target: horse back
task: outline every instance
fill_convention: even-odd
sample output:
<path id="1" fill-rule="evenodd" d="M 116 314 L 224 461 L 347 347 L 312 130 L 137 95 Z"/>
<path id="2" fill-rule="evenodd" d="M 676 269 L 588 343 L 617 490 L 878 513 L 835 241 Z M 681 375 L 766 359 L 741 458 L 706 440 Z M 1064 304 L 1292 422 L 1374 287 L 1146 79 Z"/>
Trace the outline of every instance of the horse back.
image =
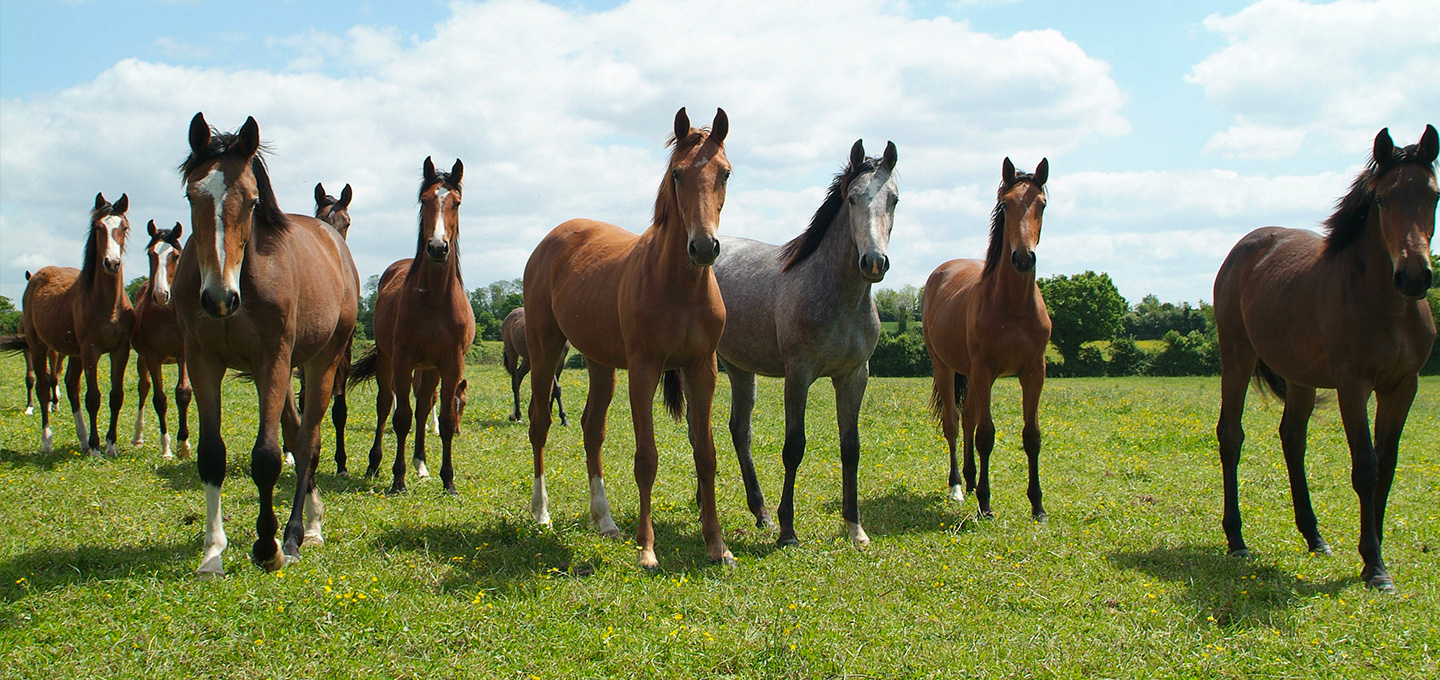
<path id="1" fill-rule="evenodd" d="M 781 348 L 778 317 L 783 285 L 779 247 L 748 239 L 720 236 L 721 252 L 714 265 L 714 274 L 725 305 L 726 319 L 717 352 L 726 361 L 748 372 L 770 376 L 784 376 L 786 357 Z M 817 311 L 824 314 L 830 311 L 797 309 L 792 312 Z"/>
<path id="2" fill-rule="evenodd" d="M 527 263 L 524 280 L 526 333 L 541 333 L 558 347 L 566 339 L 589 360 L 617 368 L 626 368 L 626 349 L 621 320 L 619 297 L 629 258 L 641 237 L 614 225 L 591 220 L 575 219 L 559 224 L 536 247 Z"/>
<path id="3" fill-rule="evenodd" d="M 922 332 L 926 345 L 932 355 L 957 372 L 968 375 L 971 366 L 970 331 L 978 297 L 977 291 L 984 267 L 983 260 L 957 259 L 940 264 L 929 276 L 921 292 Z"/>
<path id="4" fill-rule="evenodd" d="M 32 345 L 36 341 L 57 351 L 62 355 L 74 356 L 81 352 L 72 312 L 73 300 L 77 297 L 79 288 L 79 269 L 68 267 L 47 266 L 35 272 L 28 281 L 22 300 L 22 327 Z"/>

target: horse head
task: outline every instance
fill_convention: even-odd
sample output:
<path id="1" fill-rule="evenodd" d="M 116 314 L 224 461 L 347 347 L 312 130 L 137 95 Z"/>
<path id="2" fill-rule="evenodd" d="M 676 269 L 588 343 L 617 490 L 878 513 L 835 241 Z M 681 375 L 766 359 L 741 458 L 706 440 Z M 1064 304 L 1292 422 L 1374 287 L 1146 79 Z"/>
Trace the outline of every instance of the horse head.
<path id="1" fill-rule="evenodd" d="M 1371 209 L 1372 218 L 1378 218 L 1379 229 L 1393 266 L 1394 285 L 1401 294 L 1412 299 L 1423 299 L 1434 281 L 1434 273 L 1430 266 L 1429 255 L 1434 235 L 1437 197 L 1440 193 L 1436 178 L 1435 163 L 1440 146 L 1435 127 L 1428 124 L 1418 144 L 1400 148 L 1395 147 L 1387 129 L 1382 129 L 1375 138 L 1373 156 L 1375 167 L 1371 188 L 1374 198 Z"/>
<path id="2" fill-rule="evenodd" d="M 674 122 L 674 148 L 666 177 L 662 180 L 661 195 L 656 207 L 656 224 L 660 225 L 666 207 L 673 207 L 686 232 L 687 252 L 692 263 L 702 267 L 712 265 L 719 254 L 718 228 L 720 213 L 724 205 L 726 185 L 731 172 L 731 166 L 724 152 L 723 143 L 728 131 L 728 118 L 723 109 L 719 109 L 709 130 L 692 128 L 684 107 L 677 112 Z"/>
<path id="3" fill-rule="evenodd" d="M 342 238 L 348 237 L 348 230 L 351 224 L 351 219 L 347 209 L 353 196 L 351 185 L 347 183 L 342 191 L 339 200 L 325 192 L 322 182 L 315 185 L 315 217 L 330 224 L 341 234 Z"/>
<path id="4" fill-rule="evenodd" d="M 149 269 L 150 292 L 153 302 L 160 307 L 167 307 L 171 298 L 171 286 L 180 258 L 182 248 L 180 239 L 184 227 L 178 221 L 172 229 L 158 229 L 154 220 L 150 220 L 146 228 L 150 238 L 146 247 Z"/>
<path id="5" fill-rule="evenodd" d="M 128 209 L 128 195 L 124 194 L 112 204 L 104 198 L 103 193 L 98 193 L 91 213 L 90 234 L 87 244 L 87 267 L 93 266 L 92 258 L 100 258 L 100 264 L 105 272 L 112 274 L 120 273 L 126 240 L 130 227 L 126 213 Z"/>
<path id="6" fill-rule="evenodd" d="M 897 151 L 893 142 L 888 142 L 883 155 L 878 163 L 865 157 L 862 139 L 852 145 L 849 170 L 853 172 L 868 168 L 852 176 L 844 189 L 846 206 L 853 241 L 859 254 L 858 265 L 862 277 L 873 284 L 882 281 L 890 266 L 890 261 L 887 254 L 889 237 L 893 226 L 893 214 L 898 201 L 898 190 L 893 174 L 897 158 Z"/>
<path id="7" fill-rule="evenodd" d="M 992 259 L 1000 255 L 998 248 L 1003 245 L 1011 251 L 1010 264 L 1018 274 L 1033 272 L 1036 265 L 1035 248 L 1040 238 L 1044 209 L 1047 201 L 1046 184 L 1048 177 L 1048 159 L 1041 159 L 1033 174 L 1017 172 L 1009 157 L 1003 160 L 1002 173 L 1002 183 L 997 193 L 997 221 L 995 225 L 1003 230 L 1003 234 L 992 234 L 991 256 L 987 258 L 987 268 L 993 265 Z"/>
<path id="8" fill-rule="evenodd" d="M 419 193 L 420 211 L 420 229 L 417 253 L 422 248 L 427 256 L 435 263 L 445 263 L 452 252 L 457 250 L 459 224 L 458 211 L 462 197 L 463 163 L 458 158 L 449 173 L 438 172 L 429 156 L 424 161 L 422 186 Z"/>

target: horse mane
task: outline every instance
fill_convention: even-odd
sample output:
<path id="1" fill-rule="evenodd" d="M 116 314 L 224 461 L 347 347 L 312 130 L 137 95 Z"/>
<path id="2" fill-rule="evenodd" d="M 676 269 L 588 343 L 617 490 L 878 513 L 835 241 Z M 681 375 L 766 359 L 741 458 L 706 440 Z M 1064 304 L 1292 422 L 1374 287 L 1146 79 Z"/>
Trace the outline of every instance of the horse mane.
<path id="1" fill-rule="evenodd" d="M 846 167 L 834 177 L 822 204 L 813 216 L 806 230 L 783 246 L 780 254 L 784 262 L 782 271 L 788 271 L 817 251 L 829 229 L 844 204 L 846 190 L 852 180 L 862 174 L 875 171 L 882 160 L 876 157 L 866 157 L 857 168 L 848 160 Z"/>
<path id="2" fill-rule="evenodd" d="M 270 149 L 262 143 L 250 160 L 250 169 L 256 181 L 259 198 L 255 211 L 260 218 L 257 222 L 263 227 L 259 232 L 266 233 L 266 229 L 276 232 L 287 231 L 291 223 L 279 207 L 263 154 Z M 205 150 L 199 154 L 192 152 L 180 165 L 178 169 L 182 177 L 187 177 L 204 163 L 231 153 L 239 140 L 239 133 L 223 133 L 211 126 L 210 140 Z"/>
<path id="3" fill-rule="evenodd" d="M 420 201 L 427 189 L 433 186 L 441 184 L 449 184 L 463 193 L 462 182 L 451 180 L 451 174 L 437 169 L 433 177 L 423 178 L 417 194 L 417 201 Z M 453 254 L 457 280 L 463 288 L 463 276 L 460 266 L 460 253 L 459 234 L 457 231 L 453 243 Z M 417 242 L 415 256 L 417 261 L 424 256 L 423 250 L 425 243 L 422 230 L 417 227 Z M 419 211 L 419 220 L 423 220 L 423 203 Z M 443 219 L 443 216 L 437 216 L 437 219 Z"/>
<path id="4" fill-rule="evenodd" d="M 86 288 L 93 287 L 97 271 L 95 264 L 97 255 L 96 230 L 95 226 L 96 222 L 110 215 L 113 207 L 111 203 L 107 203 L 92 210 L 90 215 L 88 235 L 84 249 L 84 256 L 80 276 Z"/>
<path id="5" fill-rule="evenodd" d="M 710 127 L 701 128 L 692 128 L 687 134 L 684 140 L 680 140 L 673 134 L 666 139 L 666 146 L 673 148 L 658 190 L 651 224 L 657 227 L 666 223 L 676 208 L 673 176 L 672 171 L 680 159 L 692 149 L 701 144 L 709 137 Z"/>
<path id="6" fill-rule="evenodd" d="M 992 210 L 990 236 L 982 276 L 991 272 L 1000 261 L 1004 246 L 1004 221 L 1003 198 L 1006 193 L 1015 186 L 1023 182 L 1036 183 L 1036 176 L 1032 173 L 1017 172 L 1014 182 L 1007 184 L 1002 181 L 997 191 L 997 198 L 995 206 Z M 1045 187 L 1037 185 L 1043 193 Z"/>
<path id="7" fill-rule="evenodd" d="M 1336 255 L 1358 240 L 1364 229 L 1375 195 L 1375 183 L 1391 168 L 1402 163 L 1422 164 L 1434 172 L 1433 166 L 1421 157 L 1418 143 L 1401 148 L 1395 148 L 1390 158 L 1375 158 L 1373 152 L 1365 167 L 1354 180 L 1347 194 L 1337 201 L 1334 212 L 1322 222 L 1325 229 L 1323 255 L 1328 256 Z"/>

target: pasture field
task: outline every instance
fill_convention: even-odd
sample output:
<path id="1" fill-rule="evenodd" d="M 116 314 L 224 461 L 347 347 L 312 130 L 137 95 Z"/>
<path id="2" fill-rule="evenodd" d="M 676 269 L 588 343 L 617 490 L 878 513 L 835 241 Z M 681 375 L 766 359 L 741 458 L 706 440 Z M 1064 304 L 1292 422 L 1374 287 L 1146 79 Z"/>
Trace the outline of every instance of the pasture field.
<path id="1" fill-rule="evenodd" d="M 584 371 L 566 371 L 564 385 L 576 423 L 552 432 L 548 469 L 554 530 L 535 528 L 527 514 L 531 463 L 524 425 L 507 422 L 509 384 L 499 366 L 470 366 L 470 401 L 457 446 L 458 499 L 442 496 L 438 479 L 414 480 L 407 496 L 386 497 L 392 448 L 378 480 L 336 478 L 333 460 L 322 460 L 319 483 L 326 503 L 326 543 L 273 576 L 248 563 L 257 497 L 247 471 L 256 418 L 252 386 L 227 380 L 224 426 L 231 456 L 224 505 L 230 542 L 224 580 L 195 581 L 205 505 L 193 461 L 160 462 L 153 414 L 147 414 L 146 446 L 128 446 L 136 404 L 128 387 L 119 459 L 97 460 L 78 454 L 65 398 L 55 424 L 57 451 L 40 455 L 38 416 L 23 416 L 23 360 L 0 358 L 0 677 L 326 678 L 817 677 L 1255 678 L 1440 677 L 1440 378 L 1424 378 L 1406 432 L 1390 507 L 1385 554 L 1400 595 L 1373 595 L 1359 582 L 1358 513 L 1334 402 L 1319 407 L 1311 427 L 1310 479 L 1323 534 L 1335 548 L 1334 558 L 1310 557 L 1293 525 L 1286 475 L 1275 432 L 1281 408 L 1251 393 L 1240 488 L 1252 561 L 1227 559 L 1220 523 L 1220 474 L 1213 434 L 1219 379 L 1110 378 L 1049 380 L 1042 405 L 1042 476 L 1050 522 L 1038 525 L 1029 518 L 1016 382 L 998 384 L 993 521 L 975 521 L 973 504 L 947 501 L 943 441 L 926 414 L 929 379 L 873 379 L 862 416 L 861 513 L 874 544 L 862 552 L 850 547 L 839 516 L 840 478 L 832 392 L 824 381 L 811 392 L 808 453 L 796 493 L 798 547 L 777 551 L 748 515 L 728 433 L 728 385 L 723 377 L 716 410 L 720 513 L 737 568 L 709 565 L 699 538 L 692 465 L 681 426 L 657 420 L 661 464 L 656 490 L 657 575 L 636 568 L 633 542 L 608 540 L 590 532 L 578 417 L 583 403 Z M 615 520 L 629 536 L 637 509 L 624 376 L 610 416 L 607 475 Z M 754 447 L 772 511 L 780 493 L 781 383 L 767 378 L 761 384 Z M 373 386 L 351 392 L 351 470 L 362 470 L 373 420 Z M 278 497 L 288 500 L 294 472 L 286 470 Z"/>

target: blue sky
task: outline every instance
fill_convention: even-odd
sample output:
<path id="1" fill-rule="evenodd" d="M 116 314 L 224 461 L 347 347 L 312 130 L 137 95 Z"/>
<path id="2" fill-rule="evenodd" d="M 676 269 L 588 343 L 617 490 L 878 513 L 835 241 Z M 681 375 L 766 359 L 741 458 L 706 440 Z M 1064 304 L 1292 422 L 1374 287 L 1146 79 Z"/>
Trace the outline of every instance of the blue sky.
<path id="1" fill-rule="evenodd" d="M 1234 239 L 1262 224 L 1314 227 L 1354 174 L 1379 127 L 1390 126 L 1398 142 L 1413 143 L 1440 105 L 1440 39 L 1394 27 L 1440 24 L 1440 3 L 1406 0 L 1151 2 L 972 1 L 968 2 L 597 2 L 378 3 L 308 2 L 47 2 L 8 0 L 0 6 L 0 294 L 19 299 L 25 270 L 48 264 L 78 265 L 85 213 L 96 191 L 131 194 L 133 223 L 189 221 L 172 169 L 185 152 L 185 124 L 197 109 L 225 129 L 254 114 L 275 153 L 270 161 L 284 209 L 308 213 L 313 182 L 357 186 L 351 244 L 365 277 L 413 250 L 414 188 L 425 155 L 446 166 L 458 155 L 468 166 L 464 226 L 467 279 L 475 284 L 519 276 L 530 247 L 558 220 L 585 215 L 643 230 L 662 165 L 661 143 L 675 109 L 685 105 L 698 123 L 722 105 L 732 118 L 729 154 L 736 170 L 720 231 L 781 243 L 799 231 L 856 137 L 875 154 L 889 138 L 899 145 L 901 194 L 886 286 L 917 285 L 946 258 L 979 256 L 1002 157 L 1026 169 L 1049 157 L 1052 199 L 1038 253 L 1041 275 L 1108 270 L 1131 302 L 1151 291 L 1170 301 L 1208 299 L 1213 271 Z M 145 273 L 135 247 L 126 259 L 127 278 Z"/>

